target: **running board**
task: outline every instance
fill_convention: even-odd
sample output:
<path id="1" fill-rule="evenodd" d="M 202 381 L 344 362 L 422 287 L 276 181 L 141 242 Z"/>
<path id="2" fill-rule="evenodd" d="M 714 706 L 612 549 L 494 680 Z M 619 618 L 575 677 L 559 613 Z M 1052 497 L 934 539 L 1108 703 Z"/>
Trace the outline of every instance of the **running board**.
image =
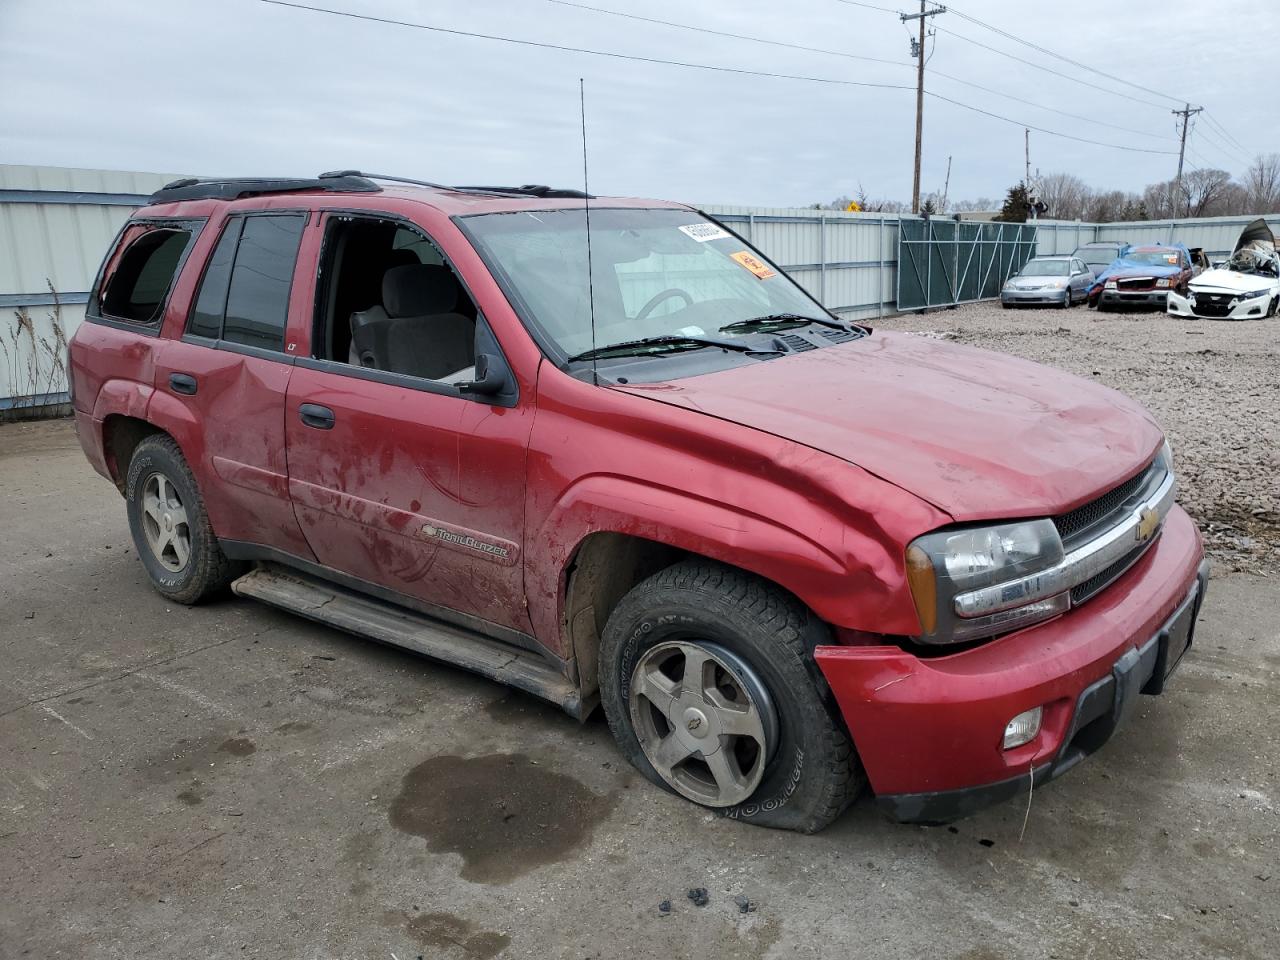
<path id="1" fill-rule="evenodd" d="M 256 599 L 331 627 L 405 649 L 468 670 L 548 700 L 578 720 L 584 720 L 592 705 L 584 706 L 577 687 L 555 669 L 531 653 L 445 623 L 428 618 L 401 607 L 343 589 L 326 581 L 272 565 L 261 566 L 235 580 L 230 587 L 238 595 Z"/>

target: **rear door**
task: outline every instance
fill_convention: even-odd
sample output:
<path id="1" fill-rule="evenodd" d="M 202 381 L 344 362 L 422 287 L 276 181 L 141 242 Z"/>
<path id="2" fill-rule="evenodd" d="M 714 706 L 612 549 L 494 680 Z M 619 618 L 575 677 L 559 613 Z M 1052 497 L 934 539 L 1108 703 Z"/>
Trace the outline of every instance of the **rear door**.
<path id="1" fill-rule="evenodd" d="M 358 258 L 342 259 L 354 231 L 379 217 L 328 213 L 318 268 L 320 299 L 307 357 L 298 357 L 289 386 L 285 420 L 290 490 L 304 533 L 319 563 L 357 580 L 407 598 L 431 614 L 484 629 L 486 624 L 527 634 L 531 630 L 524 600 L 522 561 L 525 493 L 525 458 L 533 415 L 532 395 L 495 403 L 463 395 L 452 382 L 353 364 L 344 337 L 352 309 L 382 308 L 383 304 L 354 300 L 342 290 L 367 291 L 364 298 L 378 298 L 386 271 L 405 268 L 403 253 L 412 250 L 416 262 L 458 279 L 437 245 L 413 225 L 398 226 L 384 256 L 375 256 L 365 245 Z M 440 316 L 468 315 L 477 322 L 476 336 L 488 352 L 500 350 L 461 282 L 456 305 L 446 314 L 416 318 L 425 332 L 440 324 Z"/>
<path id="2" fill-rule="evenodd" d="M 207 263 L 180 339 L 166 341 L 157 360 L 156 388 L 187 409 L 197 442 L 183 448 L 196 471 L 213 527 L 233 556 L 239 544 L 267 547 L 312 560 L 312 555 L 298 525 L 288 491 L 283 408 L 294 359 L 284 351 L 284 336 L 300 239 L 309 215 L 305 212 L 235 214 L 227 218 Z"/>

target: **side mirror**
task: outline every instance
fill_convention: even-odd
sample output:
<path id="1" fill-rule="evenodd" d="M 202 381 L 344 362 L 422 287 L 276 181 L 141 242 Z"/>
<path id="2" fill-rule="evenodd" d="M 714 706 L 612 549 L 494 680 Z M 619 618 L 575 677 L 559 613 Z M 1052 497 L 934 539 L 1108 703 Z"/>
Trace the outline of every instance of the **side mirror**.
<path id="1" fill-rule="evenodd" d="M 506 366 L 499 356 L 486 353 L 478 353 L 475 359 L 475 379 L 468 381 L 461 381 L 456 385 L 462 394 L 473 394 L 483 396 L 493 396 L 502 392 L 507 383 L 508 373 Z"/>

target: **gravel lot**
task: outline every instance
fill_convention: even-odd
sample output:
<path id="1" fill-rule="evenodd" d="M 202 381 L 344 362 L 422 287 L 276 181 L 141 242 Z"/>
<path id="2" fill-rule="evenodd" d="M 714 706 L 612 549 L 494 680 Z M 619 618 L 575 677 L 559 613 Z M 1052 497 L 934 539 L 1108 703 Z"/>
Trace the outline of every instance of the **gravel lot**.
<path id="1" fill-rule="evenodd" d="M 882 318 L 873 324 L 885 328 L 924 332 L 1054 365 L 1121 390 L 1146 405 L 1164 426 L 1174 450 L 1180 485 L 1179 501 L 1199 523 L 1219 573 L 1234 570 L 1265 574 L 1280 566 L 1280 374 L 1279 320 L 1219 322 L 1180 319 L 1157 313 L 1100 313 L 1082 306 L 1068 310 L 1045 308 L 1005 310 L 995 303 L 980 303 L 949 310 Z"/>

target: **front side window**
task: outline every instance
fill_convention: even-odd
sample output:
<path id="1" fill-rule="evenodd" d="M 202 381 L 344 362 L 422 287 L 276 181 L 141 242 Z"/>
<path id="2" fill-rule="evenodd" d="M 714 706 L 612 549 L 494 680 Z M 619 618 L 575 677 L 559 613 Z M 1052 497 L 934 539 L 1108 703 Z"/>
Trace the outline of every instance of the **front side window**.
<path id="1" fill-rule="evenodd" d="M 194 235 L 189 226 L 166 226 L 144 225 L 138 227 L 132 237 L 126 233 L 122 252 L 103 280 L 99 301 L 99 313 L 111 318 L 142 324 L 150 324 L 158 321 L 184 255 Z"/>
<path id="2" fill-rule="evenodd" d="M 724 328 L 743 321 L 784 314 L 830 323 L 831 317 L 791 279 L 775 270 L 740 239 L 694 212 L 674 209 L 592 208 L 590 212 L 592 277 L 588 278 L 586 222 L 583 209 L 522 211 L 471 216 L 462 221 L 470 238 L 513 296 L 527 321 L 537 327 L 569 358 L 598 346 L 645 338 L 667 336 L 725 337 L 739 334 Z M 594 302 L 594 339 L 592 333 L 592 298 Z"/>
<path id="3" fill-rule="evenodd" d="M 267 350 L 281 351 L 293 274 L 306 214 L 259 214 L 229 219 L 209 259 L 187 326 L 187 333 Z"/>

